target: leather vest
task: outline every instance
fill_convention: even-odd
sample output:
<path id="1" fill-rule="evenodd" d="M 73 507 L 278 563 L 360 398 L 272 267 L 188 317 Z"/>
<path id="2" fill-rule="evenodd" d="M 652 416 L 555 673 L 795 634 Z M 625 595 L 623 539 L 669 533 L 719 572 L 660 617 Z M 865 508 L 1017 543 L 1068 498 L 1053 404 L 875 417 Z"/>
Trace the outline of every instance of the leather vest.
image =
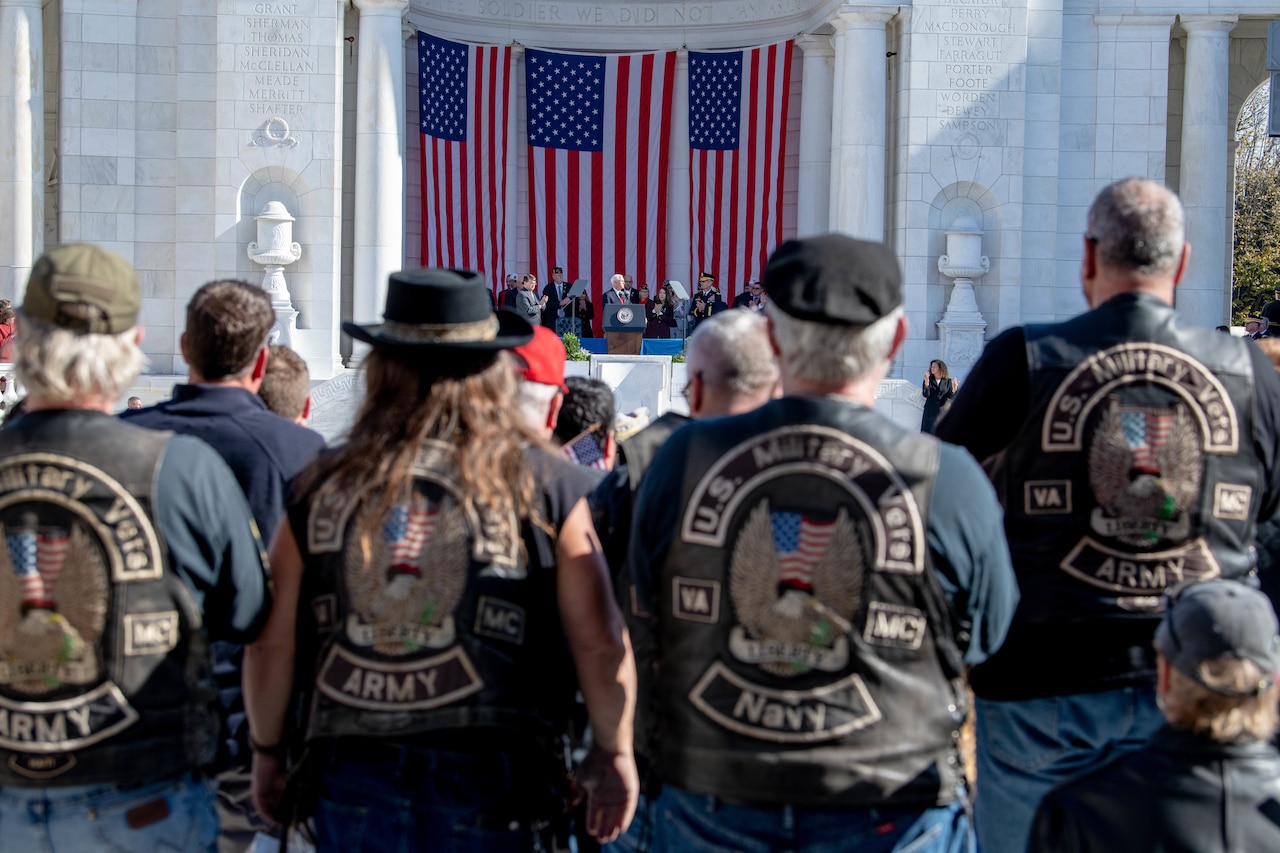
<path id="1" fill-rule="evenodd" d="M 558 615 L 555 548 L 551 538 L 524 519 L 467 513 L 452 468 L 452 447 L 427 440 L 415 461 L 412 493 L 377 520 L 377 491 L 359 495 L 344 494 L 322 483 L 290 510 L 305 564 L 298 636 L 315 638 L 299 655 L 301 683 L 312 685 L 306 739 L 354 736 L 393 739 L 476 726 L 510 728 L 549 739 L 564 730 L 574 693 L 574 670 Z"/>
<path id="2" fill-rule="evenodd" d="M 154 485 L 171 434 L 131 427 L 101 413 L 68 411 L 28 414 L 4 430 L 0 448 L 0 617 L 0 786 L 18 787 L 141 783 L 171 777 L 210 763 L 216 753 L 219 724 L 201 612 L 187 583 L 171 568 L 167 546 L 153 517 Z"/>
<path id="3" fill-rule="evenodd" d="M 658 772 L 663 782 L 736 802 L 830 808 L 930 806 L 954 800 L 960 779 L 955 742 L 964 715 L 960 657 L 952 638 L 953 624 L 933 570 L 925 533 L 929 499 L 937 471 L 938 441 L 904 431 L 865 408 L 831 399 L 785 398 L 746 415 L 702 422 L 691 428 L 678 532 L 654 581 L 662 665 L 658 677 Z"/>
<path id="4" fill-rule="evenodd" d="M 667 412 L 630 438 L 620 444 L 618 464 L 627 466 L 629 484 L 633 494 L 638 489 L 640 482 L 652 459 L 658 450 L 675 431 L 690 421 L 690 417 L 674 412 Z"/>
<path id="5" fill-rule="evenodd" d="M 1001 651 L 973 673 L 974 690 L 988 698 L 1017 698 L 1098 690 L 1151 679 L 1155 671 L 1150 639 L 1163 607 L 1162 592 L 1183 580 L 1244 576 L 1254 567 L 1255 520 L 1264 486 L 1254 439 L 1253 367 L 1245 342 L 1180 322 L 1172 308 L 1151 296 L 1127 293 L 1067 323 L 1025 327 L 1031 414 L 995 468 L 993 479 L 1004 503 L 1006 530 L 1022 596 L 1013 628 Z"/>

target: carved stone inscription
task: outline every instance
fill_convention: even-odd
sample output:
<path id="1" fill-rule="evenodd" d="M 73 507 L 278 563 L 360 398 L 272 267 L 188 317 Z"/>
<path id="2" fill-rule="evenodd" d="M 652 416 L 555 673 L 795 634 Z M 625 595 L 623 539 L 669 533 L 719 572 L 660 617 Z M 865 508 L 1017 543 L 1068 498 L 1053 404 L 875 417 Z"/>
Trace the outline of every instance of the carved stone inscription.
<path id="1" fill-rule="evenodd" d="M 646 2 L 632 3 L 546 2 L 542 0 L 426 0 L 415 4 L 429 11 L 458 16 L 517 23 L 536 23 L 556 25 L 600 25 L 614 27 L 660 27 L 765 21 L 807 12 L 812 4 L 807 0 L 715 0 L 711 2 Z"/>
<path id="2" fill-rule="evenodd" d="M 236 21 L 241 37 L 235 47 L 235 68 L 241 79 L 240 97 L 252 117 L 302 117 L 308 114 L 309 89 L 307 75 L 318 73 L 318 49 L 313 43 L 311 15 L 315 12 L 315 1 L 275 3 L 238 0 L 236 7 Z"/>
<path id="3" fill-rule="evenodd" d="M 958 153 L 982 147 L 1004 145 L 1008 139 L 1007 120 L 1022 118 L 1022 95 L 1025 88 L 1023 66 L 1026 53 L 1026 6 L 1013 0 L 948 0 L 944 3 L 914 6 L 915 59 L 929 61 L 929 82 L 935 108 L 930 125 L 930 139 L 957 146 Z"/>

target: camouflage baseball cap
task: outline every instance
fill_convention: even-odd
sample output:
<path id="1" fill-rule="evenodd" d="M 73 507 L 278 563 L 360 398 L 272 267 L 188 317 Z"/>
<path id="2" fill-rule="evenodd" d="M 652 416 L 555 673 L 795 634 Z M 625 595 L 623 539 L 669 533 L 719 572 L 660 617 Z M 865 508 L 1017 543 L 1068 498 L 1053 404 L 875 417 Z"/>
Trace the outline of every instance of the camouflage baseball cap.
<path id="1" fill-rule="evenodd" d="M 91 244 L 76 243 L 54 247 L 38 259 L 32 269 L 21 310 L 24 315 L 77 333 L 120 334 L 137 325 L 141 294 L 136 272 L 129 262 L 117 254 Z"/>

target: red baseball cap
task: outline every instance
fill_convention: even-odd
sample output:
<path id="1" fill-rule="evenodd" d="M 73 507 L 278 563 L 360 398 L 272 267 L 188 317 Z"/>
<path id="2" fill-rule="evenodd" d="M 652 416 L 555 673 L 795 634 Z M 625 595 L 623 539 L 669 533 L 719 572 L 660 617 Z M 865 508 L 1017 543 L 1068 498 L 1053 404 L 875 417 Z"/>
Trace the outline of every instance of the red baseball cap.
<path id="1" fill-rule="evenodd" d="M 568 391 L 565 381 L 566 350 L 560 338 L 547 327 L 534 326 L 532 341 L 514 348 L 518 369 L 525 380 L 538 383 L 557 386 L 563 393 Z"/>

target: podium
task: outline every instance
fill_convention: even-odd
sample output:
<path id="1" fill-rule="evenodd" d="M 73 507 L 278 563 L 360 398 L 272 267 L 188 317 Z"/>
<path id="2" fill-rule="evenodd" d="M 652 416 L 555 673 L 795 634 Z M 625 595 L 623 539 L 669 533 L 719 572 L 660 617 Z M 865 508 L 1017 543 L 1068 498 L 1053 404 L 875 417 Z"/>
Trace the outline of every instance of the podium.
<path id="1" fill-rule="evenodd" d="M 609 354 L 622 354 L 639 355 L 641 351 L 643 335 L 646 325 L 646 313 L 643 305 L 633 304 L 603 304 L 602 324 L 605 331 L 607 350 Z"/>

